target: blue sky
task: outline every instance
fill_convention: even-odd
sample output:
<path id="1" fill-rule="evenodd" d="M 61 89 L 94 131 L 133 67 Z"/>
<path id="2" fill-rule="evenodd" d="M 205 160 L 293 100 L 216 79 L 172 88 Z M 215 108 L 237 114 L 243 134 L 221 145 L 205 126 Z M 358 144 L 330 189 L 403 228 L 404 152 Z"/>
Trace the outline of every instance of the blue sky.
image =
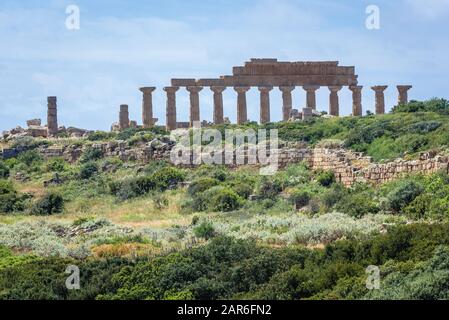
<path id="1" fill-rule="evenodd" d="M 46 96 L 58 95 L 60 125 L 81 127 L 91 129 L 107 129 L 118 117 L 119 104 L 129 103 L 131 118 L 141 122 L 141 93 L 137 90 L 141 86 L 154 86 L 158 88 L 154 95 L 155 116 L 165 123 L 165 95 L 162 89 L 175 77 L 206 78 L 230 74 L 233 66 L 241 65 L 252 57 L 276 58 L 287 61 L 300 61 L 339 60 L 341 65 L 354 65 L 361 85 L 365 86 L 363 93 L 363 110 L 374 110 L 374 93 L 369 87 L 373 85 L 389 85 L 386 94 L 387 107 L 393 106 L 397 99 L 396 84 L 414 84 L 409 97 L 416 99 L 449 96 L 449 49 L 447 21 L 449 17 L 449 0 L 358 0 L 246 0 L 184 1 L 178 0 L 151 1 L 124 0 L 92 1 L 84 0 L 18 1 L 0 0 L 0 130 L 6 130 L 35 117 L 46 119 Z M 81 12 L 81 28 L 77 31 L 66 30 L 66 5 L 78 5 Z M 372 4 L 380 6 L 380 30 L 365 29 L 366 7 Z M 201 119 L 212 119 L 212 92 L 206 87 L 200 94 Z M 236 121 L 236 93 L 231 88 L 224 93 L 225 115 Z M 178 121 L 187 121 L 189 105 L 188 93 L 181 89 L 178 93 Z M 259 117 L 258 89 L 254 88 L 248 94 L 249 118 L 256 121 Z M 276 89 L 271 93 L 272 120 L 281 120 L 281 93 Z M 345 87 L 340 93 L 341 114 L 350 114 L 351 92 Z M 329 90 L 322 87 L 317 94 L 318 109 L 327 110 Z M 298 87 L 294 93 L 294 108 L 303 108 L 306 94 Z"/>

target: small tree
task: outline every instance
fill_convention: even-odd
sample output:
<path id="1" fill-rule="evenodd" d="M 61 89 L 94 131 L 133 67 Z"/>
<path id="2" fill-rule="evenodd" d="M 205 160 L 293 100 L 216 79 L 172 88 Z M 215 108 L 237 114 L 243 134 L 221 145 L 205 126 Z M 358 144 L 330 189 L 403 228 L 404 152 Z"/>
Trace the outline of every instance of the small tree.
<path id="1" fill-rule="evenodd" d="M 64 207 L 64 201 L 61 195 L 54 193 L 47 193 L 46 195 L 37 201 L 34 205 L 31 210 L 32 214 L 39 215 L 48 215 L 57 214 L 62 212 Z"/>

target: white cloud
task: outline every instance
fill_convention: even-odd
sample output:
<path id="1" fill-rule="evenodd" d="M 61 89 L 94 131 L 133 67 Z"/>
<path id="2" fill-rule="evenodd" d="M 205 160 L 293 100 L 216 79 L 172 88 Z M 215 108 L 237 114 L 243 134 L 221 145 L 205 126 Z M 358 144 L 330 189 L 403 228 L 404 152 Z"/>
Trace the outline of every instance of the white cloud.
<path id="1" fill-rule="evenodd" d="M 119 104 L 129 103 L 132 118 L 140 120 L 140 94 L 138 86 L 153 85 L 159 87 L 154 96 L 155 116 L 165 121 L 165 95 L 161 88 L 175 77 L 208 78 L 231 73 L 233 66 L 242 64 L 251 57 L 277 57 L 282 60 L 340 60 L 342 64 L 355 65 L 364 88 L 365 107 L 373 107 L 373 95 L 368 86 L 376 84 L 391 84 L 387 96 L 391 106 L 395 101 L 395 84 L 412 82 L 422 95 L 438 95 L 439 91 L 430 93 L 439 78 L 435 75 L 449 73 L 449 65 L 445 57 L 449 45 L 437 39 L 415 35 L 412 30 L 414 24 L 408 20 L 396 28 L 371 32 L 364 28 L 364 8 L 359 11 L 322 0 L 307 6 L 302 2 L 283 0 L 263 0 L 255 5 L 207 19 L 201 19 L 189 16 L 185 21 L 155 16 L 142 18 L 92 17 L 84 17 L 82 11 L 81 31 L 69 31 L 64 28 L 65 10 L 23 9 L 0 12 L 0 38 L 5 44 L 0 52 L 0 69 L 3 75 L 0 79 L 0 130 L 15 126 L 20 113 L 22 121 L 40 114 L 45 117 L 45 95 L 58 95 L 62 124 L 107 129 L 116 118 Z M 180 90 L 178 96 L 179 121 L 188 120 L 188 100 L 186 91 Z M 350 10 L 361 25 L 355 26 L 337 21 L 338 14 Z M 235 93 L 230 88 L 226 94 L 227 116 L 235 114 Z M 201 97 L 202 113 L 210 116 L 211 98 L 205 87 Z M 250 119 L 258 119 L 257 94 L 252 94 L 248 103 L 255 113 L 250 115 Z M 345 115 L 349 112 L 351 102 L 346 88 L 341 97 Z M 318 99 L 324 110 L 328 102 L 328 90 L 323 88 Z M 273 93 L 273 113 L 279 118 L 280 99 Z M 297 88 L 295 107 L 303 107 L 304 93 Z M 330 5 L 332 14 L 324 14 Z M 390 19 L 400 13 L 390 12 Z M 406 0 L 411 4 L 416 1 Z"/>

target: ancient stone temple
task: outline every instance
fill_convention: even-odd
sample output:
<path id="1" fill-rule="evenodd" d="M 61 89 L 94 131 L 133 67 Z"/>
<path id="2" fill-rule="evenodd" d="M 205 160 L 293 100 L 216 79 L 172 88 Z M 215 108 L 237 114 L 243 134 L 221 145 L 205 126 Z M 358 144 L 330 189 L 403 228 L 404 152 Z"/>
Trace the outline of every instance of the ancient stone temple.
<path id="1" fill-rule="evenodd" d="M 166 112 L 166 129 L 171 130 L 178 128 L 192 127 L 196 123 L 201 123 L 200 104 L 200 92 L 208 87 L 213 93 L 213 124 L 224 124 L 225 114 L 223 103 L 223 92 L 230 87 L 236 92 L 236 102 L 237 124 L 242 124 L 248 121 L 247 101 L 246 96 L 248 91 L 255 87 L 259 91 L 260 101 L 259 122 L 263 124 L 271 121 L 271 108 L 270 93 L 278 88 L 282 94 L 282 115 L 283 121 L 287 121 L 297 114 L 307 114 L 307 119 L 317 114 L 316 92 L 323 87 L 327 87 L 329 96 L 328 114 L 332 116 L 340 116 L 339 92 L 345 87 L 351 91 L 353 100 L 352 111 L 352 116 L 362 116 L 362 86 L 358 85 L 358 77 L 353 66 L 340 66 L 337 61 L 310 62 L 283 62 L 276 59 L 252 59 L 243 66 L 234 67 L 232 74 L 209 79 L 175 78 L 171 80 L 171 86 L 163 88 L 167 95 Z M 180 88 L 184 88 L 190 96 L 189 122 L 178 122 L 177 115 L 176 94 Z M 143 93 L 143 127 L 150 127 L 156 123 L 152 119 L 152 94 L 154 87 L 140 88 Z M 375 109 L 377 114 L 385 114 L 385 101 L 384 92 L 388 86 L 375 86 L 371 87 L 375 92 Z M 302 113 L 293 108 L 292 92 L 298 87 L 305 91 L 306 95 L 305 107 Z M 413 86 L 402 85 L 397 87 L 399 94 L 398 103 L 406 103 L 408 99 L 407 91 Z"/>
<path id="2" fill-rule="evenodd" d="M 292 107 L 292 91 L 297 87 L 302 87 L 307 93 L 306 108 L 316 109 L 316 99 L 315 94 L 318 89 L 323 86 L 329 87 L 330 93 L 330 102 L 329 113 L 333 115 L 339 115 L 338 91 L 344 86 L 357 86 L 357 78 L 354 67 L 339 66 L 337 62 L 280 62 L 276 59 L 253 59 L 242 66 L 234 67 L 232 75 L 224 76 L 214 79 L 171 79 L 172 88 L 185 87 L 190 93 L 190 122 L 201 120 L 200 119 L 198 92 L 208 86 L 214 93 L 214 123 L 223 123 L 223 113 L 222 92 L 227 88 L 233 88 L 237 93 L 237 123 L 241 124 L 247 121 L 247 113 L 246 94 L 252 87 L 256 87 L 260 92 L 260 123 L 266 123 L 271 121 L 270 112 L 270 92 L 276 87 L 282 92 L 283 104 L 283 120 L 288 121 Z M 167 111 L 167 123 L 173 124 L 177 106 L 173 104 L 173 97 L 171 97 L 170 112 Z M 168 127 L 173 128 L 170 124 Z"/>

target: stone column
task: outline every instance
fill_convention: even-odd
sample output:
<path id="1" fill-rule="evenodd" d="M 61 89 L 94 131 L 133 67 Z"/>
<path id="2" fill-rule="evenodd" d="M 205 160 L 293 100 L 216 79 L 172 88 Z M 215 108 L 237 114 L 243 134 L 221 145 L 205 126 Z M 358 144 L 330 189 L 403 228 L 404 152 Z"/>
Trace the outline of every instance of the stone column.
<path id="1" fill-rule="evenodd" d="M 361 92 L 363 88 L 363 86 L 350 86 L 349 88 L 352 92 L 353 105 L 352 110 L 352 115 L 355 116 L 361 116 L 363 115 L 362 106 L 362 97 Z"/>
<path id="2" fill-rule="evenodd" d="M 329 86 L 330 94 L 329 114 L 335 116 L 339 116 L 339 103 L 338 90 L 339 92 L 342 88 L 342 86 Z"/>
<path id="3" fill-rule="evenodd" d="M 224 122 L 223 107 L 223 98 L 222 94 L 226 87 L 222 86 L 211 86 L 210 88 L 214 93 L 214 107 L 213 118 L 214 124 L 223 124 Z"/>
<path id="4" fill-rule="evenodd" d="M 190 95 L 190 125 L 192 128 L 195 122 L 200 122 L 200 114 L 199 97 L 199 93 L 203 88 L 204 87 L 194 86 L 189 86 L 185 88 L 189 91 Z"/>
<path id="5" fill-rule="evenodd" d="M 303 88 L 306 92 L 306 108 L 310 108 L 311 109 L 316 110 L 316 89 L 317 91 L 320 87 L 321 86 L 307 85 L 305 86 L 303 86 Z"/>
<path id="6" fill-rule="evenodd" d="M 260 123 L 263 124 L 270 122 L 270 97 L 269 95 L 270 91 L 274 88 L 271 86 L 261 86 L 263 87 L 258 87 L 258 88 L 260 92 Z"/>
<path id="7" fill-rule="evenodd" d="M 52 96 L 47 98 L 48 107 L 47 112 L 47 128 L 48 136 L 53 136 L 57 134 L 58 133 L 58 129 L 57 108 L 57 97 Z"/>
<path id="8" fill-rule="evenodd" d="M 167 95 L 166 110 L 166 126 L 167 130 L 173 130 L 177 129 L 177 125 L 176 106 L 176 93 L 179 89 L 179 87 L 166 87 L 162 90 L 166 91 Z"/>
<path id="9" fill-rule="evenodd" d="M 128 105 L 122 104 L 124 105 L 120 105 L 119 121 L 120 129 L 122 130 L 126 129 L 130 127 L 129 113 L 129 109 Z"/>
<path id="10" fill-rule="evenodd" d="M 370 88 L 375 91 L 375 110 L 376 114 L 385 114 L 385 101 L 384 92 L 387 88 L 389 86 L 374 86 Z"/>
<path id="11" fill-rule="evenodd" d="M 292 108 L 292 91 L 296 88 L 293 86 L 280 86 L 279 88 L 282 93 L 283 103 L 283 121 L 288 121 L 290 117 L 290 115 Z"/>
<path id="12" fill-rule="evenodd" d="M 149 128 L 153 126 L 154 125 L 153 120 L 153 111 L 152 96 L 152 92 L 157 88 L 153 87 L 144 87 L 139 89 L 143 94 L 142 111 L 142 115 L 143 127 L 145 128 Z"/>
<path id="13" fill-rule="evenodd" d="M 400 104 L 404 104 L 408 103 L 408 90 L 409 90 L 413 87 L 410 85 L 398 85 L 397 87 L 399 95 L 398 98 L 398 105 Z"/>
<path id="14" fill-rule="evenodd" d="M 246 122 L 247 122 L 247 109 L 246 92 L 250 90 L 250 87 L 234 87 L 234 90 L 238 93 L 237 102 L 237 124 L 242 124 Z"/>

